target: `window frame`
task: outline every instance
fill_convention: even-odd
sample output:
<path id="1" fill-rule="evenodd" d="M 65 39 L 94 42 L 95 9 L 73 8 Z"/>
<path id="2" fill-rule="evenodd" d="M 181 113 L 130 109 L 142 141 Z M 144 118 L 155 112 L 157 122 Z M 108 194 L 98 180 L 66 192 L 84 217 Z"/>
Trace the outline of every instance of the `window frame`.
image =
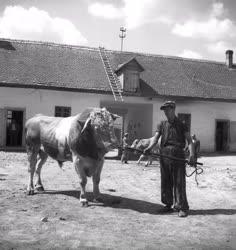
<path id="1" fill-rule="evenodd" d="M 139 84 L 141 83 L 139 83 L 140 77 L 140 73 L 138 71 L 134 70 L 127 69 L 125 73 L 124 74 L 124 84 L 123 89 L 128 92 L 134 92 L 132 93 L 138 92 L 140 88 Z M 134 78 L 134 82 L 132 81 Z"/>
<path id="2" fill-rule="evenodd" d="M 67 117 L 71 116 L 71 107 L 67 106 L 55 106 L 54 112 L 54 116 L 57 117 Z"/>

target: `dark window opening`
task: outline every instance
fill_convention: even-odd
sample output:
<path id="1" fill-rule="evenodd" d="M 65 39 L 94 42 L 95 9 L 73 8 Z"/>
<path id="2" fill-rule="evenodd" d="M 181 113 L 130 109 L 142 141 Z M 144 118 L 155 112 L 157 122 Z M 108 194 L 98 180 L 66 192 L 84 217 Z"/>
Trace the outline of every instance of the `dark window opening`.
<path id="1" fill-rule="evenodd" d="M 18 146 L 22 146 L 23 125 L 23 111 L 9 110 L 7 110 L 7 122 L 6 141 L 6 146 L 10 146 L 14 147 Z"/>
<path id="2" fill-rule="evenodd" d="M 55 109 L 55 117 L 67 117 L 71 116 L 71 107 L 56 106 Z"/>

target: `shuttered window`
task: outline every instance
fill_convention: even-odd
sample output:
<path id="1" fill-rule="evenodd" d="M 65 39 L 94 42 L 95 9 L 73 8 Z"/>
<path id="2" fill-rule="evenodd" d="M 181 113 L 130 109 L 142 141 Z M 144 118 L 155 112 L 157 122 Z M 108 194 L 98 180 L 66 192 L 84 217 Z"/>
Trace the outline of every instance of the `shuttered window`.
<path id="1" fill-rule="evenodd" d="M 55 117 L 66 117 L 71 116 L 71 107 L 57 106 L 55 106 Z"/>
<path id="2" fill-rule="evenodd" d="M 139 88 L 139 72 L 131 70 L 127 70 L 125 74 L 125 91 L 133 92 L 137 92 Z"/>

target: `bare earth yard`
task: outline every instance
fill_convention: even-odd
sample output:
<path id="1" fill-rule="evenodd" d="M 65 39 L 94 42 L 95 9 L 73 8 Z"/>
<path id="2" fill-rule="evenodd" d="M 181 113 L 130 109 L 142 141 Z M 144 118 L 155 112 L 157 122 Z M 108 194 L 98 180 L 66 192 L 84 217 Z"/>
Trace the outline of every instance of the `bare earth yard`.
<path id="1" fill-rule="evenodd" d="M 26 153 L 10 153 L 0 152 L 0 249 L 114 249 L 236 249 L 236 156 L 219 156 L 203 157 L 198 160 L 204 163 L 204 172 L 199 178 L 199 187 L 195 182 L 194 177 L 187 178 L 187 193 L 191 211 L 188 218 L 179 218 L 176 213 L 161 215 L 158 210 L 162 207 L 160 199 L 160 177 L 159 168 L 157 164 L 144 171 L 141 165 L 136 165 L 134 161 L 127 165 L 121 165 L 119 161 L 111 160 L 106 161 L 103 169 L 100 187 L 105 203 L 97 204 L 90 202 L 90 206 L 86 208 L 80 206 L 78 198 L 78 183 L 75 171 L 70 163 L 63 165 L 64 172 L 59 168 L 56 162 L 50 159 L 45 165 L 42 171 L 42 178 L 46 191 L 32 196 L 27 196 L 25 192 L 28 179 Z M 92 180 L 88 179 L 87 190 L 91 200 Z M 49 217 L 47 222 L 40 221 L 44 217 Z"/>

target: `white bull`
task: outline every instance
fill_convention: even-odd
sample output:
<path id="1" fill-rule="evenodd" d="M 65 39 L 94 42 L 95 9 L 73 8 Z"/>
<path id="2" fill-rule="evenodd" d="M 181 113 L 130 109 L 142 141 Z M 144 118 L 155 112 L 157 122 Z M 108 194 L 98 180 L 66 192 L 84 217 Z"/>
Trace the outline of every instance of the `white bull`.
<path id="1" fill-rule="evenodd" d="M 153 137 L 144 139 L 135 139 L 132 144 L 131 147 L 131 148 L 140 150 L 142 151 L 147 148 L 154 139 L 154 135 Z M 145 166 L 151 165 L 153 160 L 153 157 L 151 155 L 147 156 L 143 154 L 142 153 L 137 162 L 138 165 L 146 156 L 148 158 L 147 163 L 146 161 Z M 151 152 L 152 153 L 159 153 L 159 148 L 160 150 L 159 143 L 157 143 L 153 148 Z"/>
<path id="2" fill-rule="evenodd" d="M 36 175 L 36 180 L 35 189 L 38 191 L 45 191 L 40 176 L 42 166 L 46 161 L 48 156 L 49 156 L 58 161 L 60 167 L 64 161 L 72 161 L 79 178 L 79 182 L 81 191 L 80 196 L 80 201 L 83 205 L 87 205 L 88 203 L 86 196 L 85 188 L 87 181 L 87 177 L 92 177 L 93 181 L 93 189 L 94 199 L 98 201 L 100 193 L 99 188 L 100 176 L 104 161 L 104 155 L 110 150 L 118 146 L 118 142 L 114 132 L 114 121 L 118 116 L 109 112 L 104 108 L 88 108 L 82 113 L 74 116 L 63 118 L 37 115 L 30 119 L 26 123 L 26 147 L 29 164 L 28 170 L 30 174 L 29 183 L 27 189 L 27 193 L 30 195 L 34 194 L 33 176 Z"/>

